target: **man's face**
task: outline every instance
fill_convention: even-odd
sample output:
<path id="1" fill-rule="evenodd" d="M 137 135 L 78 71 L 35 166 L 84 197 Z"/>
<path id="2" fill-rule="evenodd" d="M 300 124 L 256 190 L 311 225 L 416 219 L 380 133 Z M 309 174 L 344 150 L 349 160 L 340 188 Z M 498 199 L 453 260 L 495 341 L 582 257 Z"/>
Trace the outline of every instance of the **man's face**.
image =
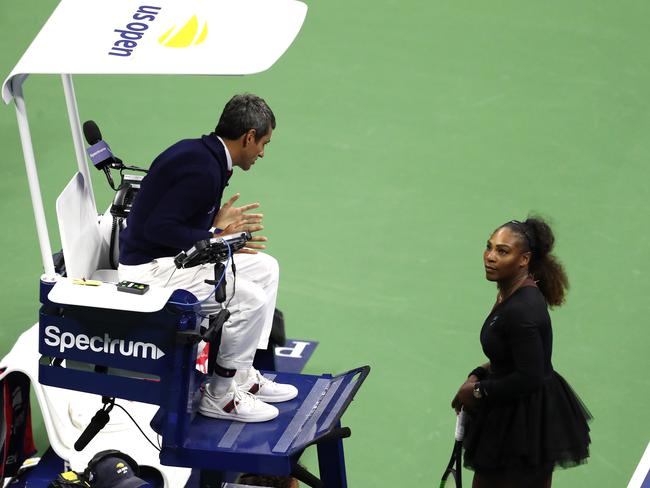
<path id="1" fill-rule="evenodd" d="M 268 133 L 257 140 L 255 138 L 256 135 L 255 130 L 248 131 L 243 137 L 242 159 L 239 165 L 244 171 L 248 171 L 258 158 L 263 158 L 266 144 L 270 143 L 273 130 L 270 127 Z"/>

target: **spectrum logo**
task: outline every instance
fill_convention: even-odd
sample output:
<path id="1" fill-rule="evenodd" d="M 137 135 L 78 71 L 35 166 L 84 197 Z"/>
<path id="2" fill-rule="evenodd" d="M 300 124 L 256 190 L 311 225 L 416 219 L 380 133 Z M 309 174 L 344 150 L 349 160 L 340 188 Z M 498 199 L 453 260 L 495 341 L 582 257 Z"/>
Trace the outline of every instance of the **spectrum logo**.
<path id="1" fill-rule="evenodd" d="M 199 22 L 197 16 L 193 15 L 182 27 L 179 28 L 175 25 L 161 36 L 158 41 L 161 44 L 166 47 L 173 48 L 186 48 L 192 46 L 198 45 L 204 42 L 208 33 L 208 27 L 207 22 L 203 22 L 202 28 L 199 32 Z"/>
<path id="2" fill-rule="evenodd" d="M 116 29 L 113 31 L 121 35 L 119 40 L 115 41 L 108 54 L 114 56 L 129 57 L 142 38 L 149 25 L 145 22 L 153 22 L 162 7 L 150 6 L 140 6 L 137 11 L 132 17 L 135 22 L 128 23 L 124 29 Z"/>
<path id="3" fill-rule="evenodd" d="M 117 354 L 124 356 L 145 359 L 152 359 L 156 360 L 161 358 L 166 354 L 153 343 L 148 343 L 131 341 L 127 341 L 123 339 L 112 339 L 107 332 L 102 336 L 94 336 L 90 337 L 84 334 L 74 334 L 70 332 L 61 332 L 59 328 L 55 326 L 47 326 L 44 331 L 45 336 L 44 341 L 46 345 L 58 348 L 60 353 L 64 353 L 68 349 L 76 349 L 81 351 L 90 350 L 97 353 L 102 353 L 114 355 Z"/>

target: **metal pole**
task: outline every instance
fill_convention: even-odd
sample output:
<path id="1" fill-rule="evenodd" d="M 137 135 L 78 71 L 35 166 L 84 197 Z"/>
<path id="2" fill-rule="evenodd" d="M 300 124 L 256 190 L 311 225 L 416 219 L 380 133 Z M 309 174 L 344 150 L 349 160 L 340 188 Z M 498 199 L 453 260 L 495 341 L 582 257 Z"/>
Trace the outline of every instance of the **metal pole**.
<path id="1" fill-rule="evenodd" d="M 81 126 L 76 98 L 71 74 L 61 74 L 68 113 L 77 162 L 79 170 L 83 176 L 86 187 L 88 189 L 96 214 L 96 203 L 93 191 L 91 178 L 90 176 L 83 143 Z"/>
<path id="2" fill-rule="evenodd" d="M 17 77 L 12 80 L 12 90 L 16 109 L 16 113 L 24 157 L 28 181 L 34 213 L 41 254 L 43 263 L 44 273 L 43 280 L 48 281 L 55 281 L 56 277 L 48 231 L 38 177 L 25 104 L 23 96 L 22 84 L 25 78 L 23 77 Z"/>
<path id="3" fill-rule="evenodd" d="M 317 450 L 319 466 L 320 479 L 327 488 L 347 488 L 347 480 L 345 463 L 343 442 L 342 438 L 317 443 Z M 341 429 L 340 421 L 337 421 L 336 428 Z"/>

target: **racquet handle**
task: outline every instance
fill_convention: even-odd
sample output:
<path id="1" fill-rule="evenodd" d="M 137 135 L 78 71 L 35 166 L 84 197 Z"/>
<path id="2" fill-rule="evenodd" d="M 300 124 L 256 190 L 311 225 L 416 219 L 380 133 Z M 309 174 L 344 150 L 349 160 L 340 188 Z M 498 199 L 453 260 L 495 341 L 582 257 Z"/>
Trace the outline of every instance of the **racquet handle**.
<path id="1" fill-rule="evenodd" d="M 465 411 L 461 409 L 461 410 L 457 416 L 456 422 L 455 433 L 455 439 L 458 443 L 463 440 L 465 432 L 465 415 L 466 415 Z"/>

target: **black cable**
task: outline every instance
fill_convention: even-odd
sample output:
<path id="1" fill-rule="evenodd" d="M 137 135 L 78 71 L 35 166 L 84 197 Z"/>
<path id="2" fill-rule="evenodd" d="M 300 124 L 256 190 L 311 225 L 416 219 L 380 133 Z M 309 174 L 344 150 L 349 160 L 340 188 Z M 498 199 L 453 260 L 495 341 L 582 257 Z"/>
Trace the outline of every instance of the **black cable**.
<path id="1" fill-rule="evenodd" d="M 174 268 L 172 272 L 164 286 L 165 287 L 167 287 L 177 268 Z"/>
<path id="2" fill-rule="evenodd" d="M 113 216 L 112 226 L 110 239 L 109 252 L 109 258 L 110 264 L 112 269 L 116 270 L 118 267 L 115 261 L 114 255 L 115 249 L 115 242 L 117 238 L 117 230 L 121 222 L 121 218 Z"/>
<path id="3" fill-rule="evenodd" d="M 135 166 L 125 165 L 123 165 L 122 170 L 126 169 L 140 172 L 147 173 L 148 173 L 149 170 Z"/>
<path id="4" fill-rule="evenodd" d="M 122 188 L 122 187 L 124 180 L 124 167 L 122 167 L 119 172 L 120 176 L 120 183 L 116 191 L 117 191 Z"/>
<path id="5" fill-rule="evenodd" d="M 115 192 L 119 189 L 115 187 L 115 186 L 110 170 L 109 166 L 104 166 L 103 170 L 106 176 L 108 182 L 110 186 Z"/>
<path id="6" fill-rule="evenodd" d="M 161 448 L 157 447 L 147 436 L 137 423 L 125 408 L 120 405 L 116 403 L 115 404 L 115 405 L 123 410 L 146 439 L 156 450 L 161 451 Z"/>

